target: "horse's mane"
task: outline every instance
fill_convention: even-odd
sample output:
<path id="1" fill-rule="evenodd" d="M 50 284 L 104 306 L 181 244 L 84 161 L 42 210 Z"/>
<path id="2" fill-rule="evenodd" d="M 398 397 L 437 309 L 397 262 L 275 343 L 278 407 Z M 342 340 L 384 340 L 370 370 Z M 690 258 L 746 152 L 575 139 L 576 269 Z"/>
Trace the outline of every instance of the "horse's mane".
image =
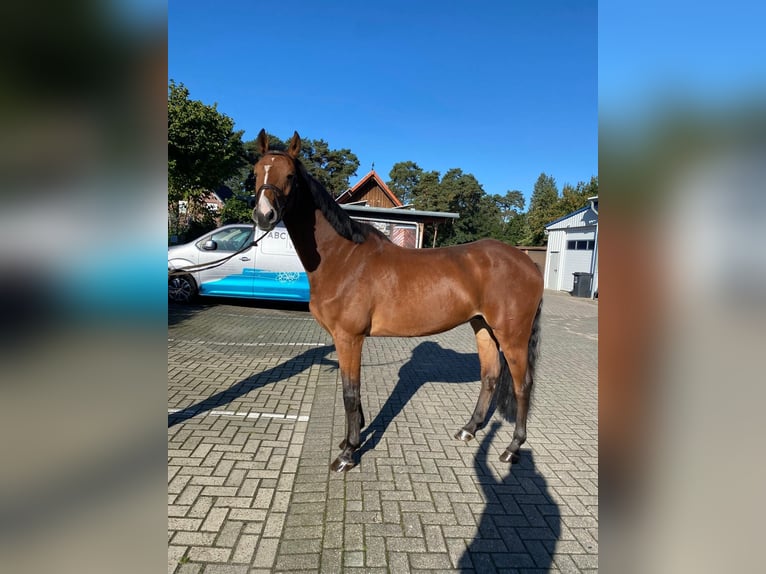
<path id="1" fill-rule="evenodd" d="M 363 243 L 371 234 L 390 241 L 385 235 L 371 225 L 354 220 L 345 212 L 321 183 L 308 173 L 305 167 L 298 159 L 294 158 L 300 179 L 305 182 L 316 206 L 339 235 L 356 243 Z"/>

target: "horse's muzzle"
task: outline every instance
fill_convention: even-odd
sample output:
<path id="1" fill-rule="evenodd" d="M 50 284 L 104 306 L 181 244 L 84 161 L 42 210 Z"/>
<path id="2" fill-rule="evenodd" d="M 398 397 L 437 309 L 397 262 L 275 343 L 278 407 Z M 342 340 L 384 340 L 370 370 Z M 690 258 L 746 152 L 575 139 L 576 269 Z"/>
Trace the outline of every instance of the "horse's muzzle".
<path id="1" fill-rule="evenodd" d="M 253 211 L 252 217 L 259 228 L 263 231 L 270 231 L 275 227 L 280 218 L 278 206 L 273 205 L 265 193 L 261 192 L 259 195 L 258 200 Z"/>
<path id="2" fill-rule="evenodd" d="M 264 214 L 259 213 L 254 210 L 253 215 L 253 219 L 259 229 L 265 232 L 271 231 L 275 227 L 278 220 L 278 217 L 275 210 L 271 209 L 268 213 Z"/>

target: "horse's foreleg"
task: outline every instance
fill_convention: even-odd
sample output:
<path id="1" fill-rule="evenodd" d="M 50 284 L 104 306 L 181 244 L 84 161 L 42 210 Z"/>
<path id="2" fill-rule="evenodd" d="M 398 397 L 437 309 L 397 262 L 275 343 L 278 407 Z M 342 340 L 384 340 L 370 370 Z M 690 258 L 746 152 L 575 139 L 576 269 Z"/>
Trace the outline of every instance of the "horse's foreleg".
<path id="1" fill-rule="evenodd" d="M 467 442 L 474 438 L 476 431 L 484 425 L 487 413 L 501 368 L 498 345 L 484 319 L 475 319 L 470 321 L 476 336 L 478 353 L 481 367 L 481 388 L 475 408 L 470 420 L 455 436 L 456 439 Z"/>
<path id="2" fill-rule="evenodd" d="M 339 360 L 343 390 L 343 397 L 346 420 L 346 438 L 341 444 L 342 451 L 331 465 L 331 469 L 338 472 L 346 471 L 354 467 L 353 453 L 359 448 L 361 442 L 360 437 L 361 429 L 364 424 L 364 417 L 361 405 L 360 387 L 361 355 L 364 336 L 348 337 L 336 336 L 334 338 Z"/>

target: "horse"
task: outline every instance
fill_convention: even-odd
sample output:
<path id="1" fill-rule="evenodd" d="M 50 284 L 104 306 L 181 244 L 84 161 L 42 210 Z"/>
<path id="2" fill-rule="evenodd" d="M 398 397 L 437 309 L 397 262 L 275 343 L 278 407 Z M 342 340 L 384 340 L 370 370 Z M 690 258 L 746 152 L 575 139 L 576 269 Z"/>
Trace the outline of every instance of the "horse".
<path id="1" fill-rule="evenodd" d="M 414 249 L 397 246 L 375 228 L 350 218 L 319 181 L 310 175 L 299 159 L 301 140 L 296 130 L 286 150 L 270 150 L 268 134 L 262 129 L 256 139 L 261 156 L 254 167 L 255 193 L 252 217 L 260 231 L 267 232 L 282 220 L 308 277 L 310 288 L 309 309 L 316 321 L 332 336 L 338 357 L 346 421 L 346 437 L 339 446 L 341 452 L 329 467 L 339 473 L 355 467 L 354 453 L 361 447 L 360 434 L 366 423 L 361 403 L 361 355 L 366 336 L 429 336 L 469 322 L 475 333 L 480 364 L 481 389 L 470 420 L 453 437 L 468 443 L 483 425 L 494 394 L 498 411 L 515 423 L 512 441 L 499 459 L 510 464 L 519 460 L 519 449 L 526 439 L 526 424 L 538 350 L 543 289 L 542 273 L 529 257 L 517 249 L 494 239 L 482 239 L 471 243 L 432 249 Z"/>

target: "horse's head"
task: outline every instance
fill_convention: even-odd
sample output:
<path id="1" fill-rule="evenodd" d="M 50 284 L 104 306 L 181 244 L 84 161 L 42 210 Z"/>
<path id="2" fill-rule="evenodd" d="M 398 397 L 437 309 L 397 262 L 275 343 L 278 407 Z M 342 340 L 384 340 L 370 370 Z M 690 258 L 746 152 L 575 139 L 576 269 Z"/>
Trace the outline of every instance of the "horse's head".
<path id="1" fill-rule="evenodd" d="M 294 189 L 297 181 L 297 169 L 296 160 L 300 151 L 301 143 L 299 134 L 295 132 L 286 152 L 278 151 L 268 151 L 268 136 L 263 128 L 256 139 L 262 156 L 254 167 L 256 194 L 252 218 L 260 229 L 264 231 L 271 231 L 282 218 L 289 203 L 291 193 Z"/>

